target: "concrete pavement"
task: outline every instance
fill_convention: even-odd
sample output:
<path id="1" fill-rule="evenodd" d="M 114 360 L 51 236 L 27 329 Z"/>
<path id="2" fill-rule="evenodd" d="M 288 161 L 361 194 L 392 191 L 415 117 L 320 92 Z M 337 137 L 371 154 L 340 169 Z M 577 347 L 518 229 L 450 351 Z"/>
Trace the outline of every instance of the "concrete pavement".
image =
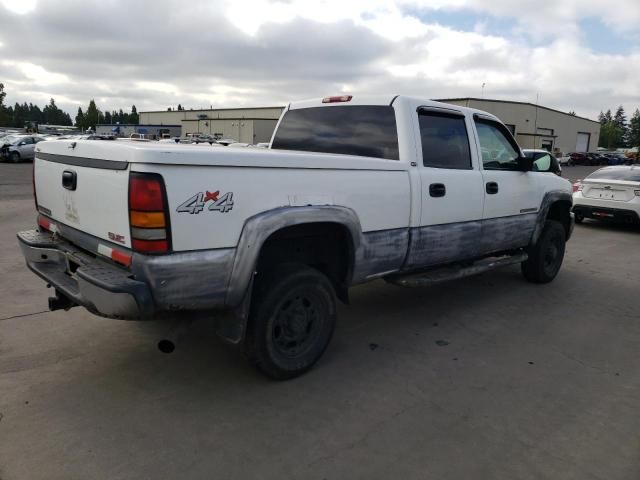
<path id="1" fill-rule="evenodd" d="M 29 164 L 0 166 L 0 480 L 110 479 L 289 478 L 322 479 L 366 478 L 441 479 L 636 479 L 640 477 L 640 290 L 640 231 L 588 223 L 576 227 L 560 276 L 553 283 L 541 286 L 525 283 L 516 267 L 426 289 L 406 290 L 379 282 L 354 288 L 351 305 L 340 307 L 338 330 L 324 358 L 306 377 L 283 383 L 270 382 L 252 369 L 237 351 L 217 340 L 206 324 L 198 323 L 173 355 L 159 354 L 155 347 L 163 326 L 101 319 L 78 308 L 65 312 L 44 313 L 50 290 L 23 265 L 14 232 L 34 226 Z"/>

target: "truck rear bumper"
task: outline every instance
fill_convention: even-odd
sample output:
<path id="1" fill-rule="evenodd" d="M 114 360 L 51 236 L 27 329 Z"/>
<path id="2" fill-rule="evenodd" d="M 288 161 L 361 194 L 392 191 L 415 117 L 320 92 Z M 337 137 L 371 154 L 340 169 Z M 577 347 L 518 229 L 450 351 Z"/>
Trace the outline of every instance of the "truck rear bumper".
<path id="1" fill-rule="evenodd" d="M 148 284 L 133 279 L 131 272 L 86 254 L 65 241 L 55 238 L 49 233 L 32 230 L 18 233 L 17 237 L 28 268 L 42 278 L 73 303 L 84 307 L 95 314 L 110 318 L 142 320 L 152 317 L 156 310 Z"/>

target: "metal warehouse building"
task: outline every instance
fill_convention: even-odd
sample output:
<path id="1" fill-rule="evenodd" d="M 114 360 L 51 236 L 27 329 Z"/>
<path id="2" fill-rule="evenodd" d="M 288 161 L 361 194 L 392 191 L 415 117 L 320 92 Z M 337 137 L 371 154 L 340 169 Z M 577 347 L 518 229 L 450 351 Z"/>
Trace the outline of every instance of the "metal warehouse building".
<path id="1" fill-rule="evenodd" d="M 149 138 L 163 138 L 163 134 L 172 137 L 181 135 L 181 126 L 172 124 L 160 124 L 156 125 L 150 124 L 98 124 L 96 127 L 96 134 L 103 135 L 107 135 L 116 134 L 124 137 L 128 137 L 132 134 L 143 134 Z"/>
<path id="2" fill-rule="evenodd" d="M 437 100 L 443 102 L 483 110 L 497 116 L 511 130 L 519 144 L 523 148 L 542 148 L 557 153 L 584 152 L 595 151 L 598 145 L 600 130 L 600 123 L 596 121 L 574 115 L 550 108 L 530 103 L 512 101 L 472 98 L 452 98 Z"/>
<path id="3" fill-rule="evenodd" d="M 151 111 L 139 113 L 139 120 L 140 124 L 167 125 L 181 125 L 181 136 L 196 133 L 218 135 L 223 138 L 231 138 L 241 142 L 254 144 L 269 141 L 284 107 L 262 107 L 254 108 L 214 109 L 169 111 Z"/>

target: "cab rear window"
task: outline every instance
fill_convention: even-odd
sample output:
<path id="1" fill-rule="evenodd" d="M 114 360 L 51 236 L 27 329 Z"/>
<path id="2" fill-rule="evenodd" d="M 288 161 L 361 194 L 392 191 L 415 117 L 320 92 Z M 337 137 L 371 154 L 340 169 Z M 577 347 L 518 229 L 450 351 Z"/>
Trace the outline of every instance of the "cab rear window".
<path id="1" fill-rule="evenodd" d="M 390 106 L 342 106 L 338 107 L 317 107 L 291 110 L 286 112 L 276 132 L 272 145 L 272 149 L 279 149 L 353 155 L 395 160 L 399 160 L 397 128 L 394 109 Z"/>

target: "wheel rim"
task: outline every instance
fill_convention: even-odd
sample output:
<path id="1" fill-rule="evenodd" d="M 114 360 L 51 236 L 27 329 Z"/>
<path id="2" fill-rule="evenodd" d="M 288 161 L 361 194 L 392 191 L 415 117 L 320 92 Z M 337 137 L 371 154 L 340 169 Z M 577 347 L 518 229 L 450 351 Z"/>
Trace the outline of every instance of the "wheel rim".
<path id="1" fill-rule="evenodd" d="M 282 355 L 288 357 L 297 357 L 310 349 L 318 337 L 322 329 L 322 316 L 319 310 L 318 298 L 306 292 L 291 294 L 281 302 L 274 319 L 271 331 L 274 348 Z"/>
<path id="2" fill-rule="evenodd" d="M 545 273 L 549 275 L 553 275 L 557 270 L 559 266 L 559 260 L 561 259 L 562 249 L 561 240 L 559 236 L 555 235 L 550 238 L 543 252 L 543 266 Z"/>

